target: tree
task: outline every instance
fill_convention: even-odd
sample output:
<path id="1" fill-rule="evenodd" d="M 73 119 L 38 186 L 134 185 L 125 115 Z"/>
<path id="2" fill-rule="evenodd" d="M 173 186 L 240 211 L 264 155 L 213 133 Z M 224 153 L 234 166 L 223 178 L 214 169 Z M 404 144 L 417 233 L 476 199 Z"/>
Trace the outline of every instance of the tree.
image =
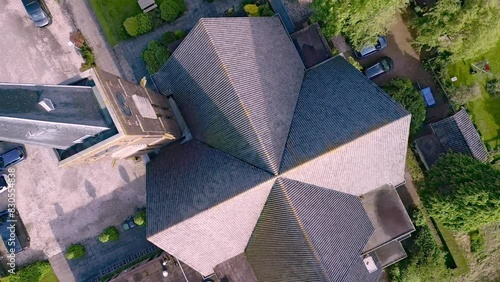
<path id="1" fill-rule="evenodd" d="M 500 171 L 495 169 L 489 164 L 485 164 L 470 156 L 456 153 L 450 153 L 441 157 L 431 169 L 426 180 L 426 185 L 425 189 L 421 190 L 421 198 L 430 215 L 446 226 L 457 231 L 470 231 L 477 230 L 481 225 L 500 221 Z"/>
<path id="2" fill-rule="evenodd" d="M 166 21 L 171 22 L 175 20 L 179 15 L 181 11 L 181 10 L 178 4 L 172 0 L 167 0 L 160 5 L 161 18 Z"/>
<path id="3" fill-rule="evenodd" d="M 72 244 L 68 249 L 66 253 L 66 257 L 68 260 L 75 259 L 79 258 L 84 256 L 86 251 L 85 247 L 81 244 Z"/>
<path id="4" fill-rule="evenodd" d="M 410 135 L 417 133 L 420 129 L 426 117 L 426 106 L 423 98 L 418 90 L 414 87 L 413 83 L 408 79 L 396 78 L 391 80 L 388 84 L 383 87 L 386 92 L 395 100 L 411 113 L 412 117 L 411 116 Z"/>
<path id="5" fill-rule="evenodd" d="M 139 33 L 139 25 L 138 21 L 136 17 L 129 17 L 124 21 L 123 25 L 125 28 L 125 29 L 130 36 L 137 36 Z"/>
<path id="6" fill-rule="evenodd" d="M 472 59 L 488 51 L 494 47 L 500 38 L 500 25 L 498 22 L 500 15 L 500 1 L 496 0 L 439 0 L 430 10 L 421 17 L 416 17 L 411 26 L 417 31 L 417 36 L 415 40 L 416 45 L 421 47 L 428 48 L 436 47 L 441 52 L 451 52 L 453 60 L 463 60 Z"/>
<path id="7" fill-rule="evenodd" d="M 102 241 L 100 242 L 105 243 L 109 241 L 115 241 L 119 239 L 119 232 L 117 228 L 113 226 L 109 226 L 111 227 L 107 227 L 99 236 L 99 241 Z"/>
<path id="8" fill-rule="evenodd" d="M 395 15 L 408 5 L 408 0 L 352 0 L 348 1 L 344 0 L 316 0 L 311 4 L 315 12 L 312 18 L 313 20 L 321 23 L 323 33 L 330 38 L 339 35 L 345 36 L 350 43 L 358 50 L 367 45 L 376 43 L 377 36 L 386 34 L 389 26 L 395 21 Z"/>
<path id="9" fill-rule="evenodd" d="M 146 211 L 145 209 L 141 209 L 134 217 L 134 219 L 133 219 L 135 224 L 141 226 L 145 224 L 146 222 Z"/>

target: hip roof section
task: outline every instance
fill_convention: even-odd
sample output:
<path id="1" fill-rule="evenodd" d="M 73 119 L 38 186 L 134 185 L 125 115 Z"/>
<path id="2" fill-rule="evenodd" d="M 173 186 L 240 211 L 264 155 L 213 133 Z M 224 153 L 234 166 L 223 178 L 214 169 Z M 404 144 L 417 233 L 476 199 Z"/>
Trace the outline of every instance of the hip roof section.
<path id="1" fill-rule="evenodd" d="M 153 80 L 163 94 L 173 94 L 194 137 L 199 140 L 226 153 L 274 174 L 278 172 L 289 129 L 305 70 L 300 57 L 278 17 L 269 17 L 253 18 L 205 18 L 200 20 L 160 71 L 153 76 Z"/>

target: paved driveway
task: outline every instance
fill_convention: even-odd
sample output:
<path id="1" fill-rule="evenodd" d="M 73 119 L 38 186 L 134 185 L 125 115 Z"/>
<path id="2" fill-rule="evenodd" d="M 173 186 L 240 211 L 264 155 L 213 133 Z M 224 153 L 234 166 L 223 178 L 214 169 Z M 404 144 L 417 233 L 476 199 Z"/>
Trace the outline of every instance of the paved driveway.
<path id="1" fill-rule="evenodd" d="M 67 45 L 72 28 L 69 20 L 55 0 L 45 0 L 54 20 L 51 26 L 42 29 L 35 27 L 29 18 L 20 0 L 0 0 L 0 65 L 3 69 L 0 73 L 0 82 L 47 83 L 58 83 L 76 74 L 82 61 L 81 57 L 73 47 Z"/>
<path id="2" fill-rule="evenodd" d="M 394 69 L 390 72 L 374 79 L 374 82 L 379 85 L 386 83 L 391 79 L 395 77 L 403 77 L 411 79 L 414 82 L 418 82 L 422 88 L 430 86 L 437 104 L 427 109 L 427 122 L 432 122 L 440 120 L 448 116 L 452 113 L 445 98 L 436 85 L 430 73 L 425 70 L 420 60 L 420 56 L 411 45 L 412 40 L 412 35 L 403 21 L 402 16 L 398 14 L 396 23 L 391 26 L 390 33 L 387 37 L 388 41 L 388 46 L 383 50 L 360 61 L 361 65 L 365 67 L 370 66 L 382 57 L 387 56 L 393 59 L 394 63 Z"/>

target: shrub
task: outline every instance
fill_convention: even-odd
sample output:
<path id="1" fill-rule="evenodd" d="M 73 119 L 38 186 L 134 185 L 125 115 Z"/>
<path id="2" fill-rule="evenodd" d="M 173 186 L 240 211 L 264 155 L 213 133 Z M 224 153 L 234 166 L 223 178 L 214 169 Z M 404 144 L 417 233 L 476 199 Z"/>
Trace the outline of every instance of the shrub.
<path id="1" fill-rule="evenodd" d="M 139 33 L 139 23 L 136 17 L 129 17 L 124 21 L 123 25 L 128 34 L 132 36 L 137 36 Z"/>
<path id="2" fill-rule="evenodd" d="M 249 4 L 254 4 L 256 3 L 255 0 L 243 0 L 241 3 L 241 7 L 244 8 L 244 6 L 248 5 Z"/>
<path id="3" fill-rule="evenodd" d="M 413 85 L 409 79 L 395 78 L 390 81 L 389 84 L 385 85 L 383 88 L 391 97 L 399 103 L 407 110 L 411 113 L 412 117 L 411 116 L 410 134 L 413 135 L 419 131 L 426 117 L 426 107 L 425 102 L 420 93 Z"/>
<path id="4" fill-rule="evenodd" d="M 66 253 L 66 257 L 68 260 L 80 258 L 84 256 L 86 251 L 85 247 L 81 244 L 72 244 L 68 249 Z"/>
<path id="5" fill-rule="evenodd" d="M 479 254 L 483 252 L 484 250 L 485 245 L 485 241 L 483 233 L 479 230 L 475 230 L 468 233 L 470 240 L 470 250 L 472 253 Z"/>
<path id="6" fill-rule="evenodd" d="M 477 98 L 481 96 L 481 89 L 478 83 L 475 84 L 471 86 L 462 86 L 455 88 L 454 88 L 450 91 L 449 92 L 450 100 L 457 105 L 464 105 L 468 102 Z"/>
<path id="7" fill-rule="evenodd" d="M 350 56 L 348 59 L 348 62 L 352 65 L 357 69 L 360 71 L 361 71 L 363 67 L 361 66 L 359 62 L 354 59 L 354 58 Z"/>
<path id="8" fill-rule="evenodd" d="M 185 31 L 181 30 L 177 30 L 173 33 L 175 33 L 175 38 L 178 40 L 184 38 L 186 35 Z"/>
<path id="9" fill-rule="evenodd" d="M 34 263 L 20 269 L 13 275 L 8 276 L 8 281 L 13 282 L 31 282 L 40 281 L 40 280 L 44 274 L 51 270 L 51 267 L 48 261 L 39 261 Z"/>
<path id="10" fill-rule="evenodd" d="M 161 18 L 167 22 L 171 22 L 175 20 L 180 14 L 181 10 L 178 4 L 175 2 L 171 0 L 167 0 L 161 4 L 160 7 Z"/>
<path id="11" fill-rule="evenodd" d="M 485 88 L 487 92 L 491 95 L 495 95 L 500 94 L 500 82 L 498 79 L 494 79 L 489 81 L 488 81 Z"/>
<path id="12" fill-rule="evenodd" d="M 159 43 L 159 42 L 154 40 L 149 43 L 147 47 L 143 53 L 143 59 L 150 74 L 156 73 L 162 66 L 166 62 L 170 55 L 167 48 Z"/>
<path id="13" fill-rule="evenodd" d="M 151 11 L 146 14 L 150 17 L 151 24 L 152 22 L 153 29 L 155 29 L 159 27 L 163 24 L 163 20 L 161 18 L 161 14 L 159 9 L 155 9 Z"/>
<path id="14" fill-rule="evenodd" d="M 267 17 L 272 16 L 275 14 L 270 8 L 268 4 L 264 4 L 259 6 L 258 7 L 259 16 Z"/>
<path id="15" fill-rule="evenodd" d="M 162 35 L 161 40 L 160 42 L 164 45 L 167 46 L 172 43 L 176 41 L 177 38 L 176 37 L 175 33 L 171 31 L 167 31 Z"/>
<path id="16" fill-rule="evenodd" d="M 107 228 L 99 235 L 99 241 L 102 241 L 100 242 L 105 243 L 109 241 L 115 241 L 119 239 L 119 232 L 117 228 L 113 226 L 111 226 Z"/>
<path id="17" fill-rule="evenodd" d="M 258 17 L 259 15 L 259 8 L 254 4 L 248 4 L 244 6 L 244 8 L 245 12 L 251 17 Z"/>
<path id="18" fill-rule="evenodd" d="M 138 24 L 138 34 L 143 34 L 148 32 L 152 30 L 153 26 L 151 22 L 149 14 L 141 13 L 136 16 L 136 17 Z"/>
<path id="19" fill-rule="evenodd" d="M 144 225 L 146 222 L 146 210 L 142 209 L 134 216 L 134 223 L 140 226 Z"/>
<path id="20" fill-rule="evenodd" d="M 84 61 L 81 66 L 80 71 L 84 71 L 89 69 L 93 67 L 95 67 L 95 57 L 93 53 L 91 48 L 85 43 L 82 44 L 84 45 L 80 48 L 82 57 L 83 57 Z"/>

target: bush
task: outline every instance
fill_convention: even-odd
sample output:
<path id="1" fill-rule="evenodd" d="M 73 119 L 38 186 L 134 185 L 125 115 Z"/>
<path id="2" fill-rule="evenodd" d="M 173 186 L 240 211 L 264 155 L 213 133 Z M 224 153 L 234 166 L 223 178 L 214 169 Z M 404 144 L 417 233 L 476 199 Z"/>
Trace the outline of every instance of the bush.
<path id="1" fill-rule="evenodd" d="M 182 30 L 177 30 L 173 33 L 175 33 L 175 37 L 178 41 L 179 40 L 185 37 L 186 36 L 186 32 Z"/>
<path id="2" fill-rule="evenodd" d="M 124 21 L 123 25 L 125 28 L 125 29 L 130 36 L 137 36 L 139 33 L 139 23 L 136 17 L 129 17 Z"/>
<path id="3" fill-rule="evenodd" d="M 176 41 L 177 39 L 175 33 L 171 31 L 168 31 L 164 33 L 161 38 L 160 41 L 164 46 L 167 46 L 172 43 Z"/>
<path id="4" fill-rule="evenodd" d="M 494 79 L 489 81 L 488 81 L 485 88 L 487 92 L 491 95 L 496 95 L 500 94 L 500 81 L 496 79 Z"/>
<path id="5" fill-rule="evenodd" d="M 475 99 L 480 97 L 481 95 L 481 89 L 478 83 L 475 84 L 471 86 L 461 86 L 457 88 L 454 88 L 450 91 L 449 92 L 450 100 L 457 105 L 464 105 L 468 102 Z"/>
<path id="6" fill-rule="evenodd" d="M 390 81 L 387 85 L 383 86 L 383 89 L 395 100 L 399 103 L 407 110 L 411 113 L 410 135 L 417 133 L 420 129 L 426 117 L 426 107 L 425 102 L 420 93 L 413 85 L 413 84 L 409 79 L 395 78 Z"/>
<path id="7" fill-rule="evenodd" d="M 257 2 L 254 0 L 244 0 L 241 2 L 241 6 L 243 9 L 246 5 L 250 4 L 254 4 Z"/>
<path id="8" fill-rule="evenodd" d="M 171 22 L 178 18 L 181 12 L 179 5 L 175 2 L 171 0 L 167 0 L 161 4 L 160 7 L 161 18 L 167 22 Z"/>
<path id="9" fill-rule="evenodd" d="M 267 17 L 272 16 L 275 14 L 270 8 L 268 4 L 264 4 L 259 6 L 258 5 L 258 10 L 259 16 Z"/>
<path id="10" fill-rule="evenodd" d="M 363 67 L 361 66 L 359 62 L 354 59 L 354 58 L 350 56 L 348 59 L 348 62 L 352 65 L 357 69 L 360 71 L 361 71 Z"/>
<path id="11" fill-rule="evenodd" d="M 80 258 L 84 256 L 86 251 L 85 247 L 81 244 L 72 244 L 68 249 L 66 253 L 66 257 L 68 260 Z"/>
<path id="12" fill-rule="evenodd" d="M 34 263 L 20 269 L 14 275 L 10 275 L 8 278 L 10 282 L 33 282 L 40 281 L 43 275 L 51 270 L 50 262 L 45 261 L 39 261 Z"/>
<path id="13" fill-rule="evenodd" d="M 150 74 L 156 73 L 163 65 L 166 62 L 170 55 L 167 48 L 159 43 L 159 42 L 154 40 L 149 43 L 147 47 L 143 53 L 143 59 Z"/>
<path id="14" fill-rule="evenodd" d="M 148 32 L 152 30 L 153 26 L 150 19 L 150 16 L 147 15 L 149 14 L 141 13 L 136 16 L 136 17 L 138 24 L 138 34 L 143 34 Z"/>
<path id="15" fill-rule="evenodd" d="M 259 8 L 254 4 L 248 4 L 244 6 L 244 8 L 245 12 L 251 17 L 258 17 L 259 15 Z"/>
<path id="16" fill-rule="evenodd" d="M 115 241 L 119 239 L 119 232 L 117 228 L 113 226 L 111 226 L 107 228 L 99 235 L 99 241 L 102 241 L 100 242 L 105 243 L 109 241 Z"/>
<path id="17" fill-rule="evenodd" d="M 151 24 L 152 22 L 153 29 L 155 29 L 161 26 L 164 22 L 161 18 L 161 14 L 159 9 L 155 9 L 151 11 L 146 14 L 150 17 Z"/>
<path id="18" fill-rule="evenodd" d="M 479 230 L 475 230 L 468 233 L 470 240 L 470 250 L 472 253 L 479 254 L 483 252 L 484 251 L 485 243 L 484 234 Z"/>
<path id="19" fill-rule="evenodd" d="M 83 60 L 84 58 L 84 63 L 82 63 L 80 70 L 80 71 L 84 71 L 89 69 L 93 67 L 95 67 L 95 57 L 93 53 L 91 48 L 85 43 L 83 43 L 83 45 L 80 49 Z"/>
<path id="20" fill-rule="evenodd" d="M 137 225 L 141 226 L 145 224 L 146 222 L 146 210 L 142 209 L 134 216 L 134 223 Z"/>

